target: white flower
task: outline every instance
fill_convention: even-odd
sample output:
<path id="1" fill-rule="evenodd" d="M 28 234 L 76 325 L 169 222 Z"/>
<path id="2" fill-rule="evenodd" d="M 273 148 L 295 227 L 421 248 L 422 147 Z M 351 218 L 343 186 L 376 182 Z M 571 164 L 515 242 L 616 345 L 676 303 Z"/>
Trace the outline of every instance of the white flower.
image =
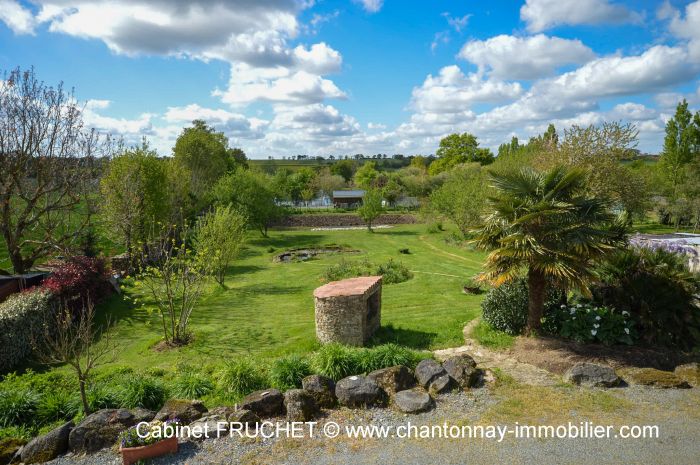
<path id="1" fill-rule="evenodd" d="M 602 319 L 601 318 L 599 315 L 594 318 L 598 321 Z"/>
<path id="2" fill-rule="evenodd" d="M 572 316 L 572 320 L 575 320 L 576 319 L 575 315 L 573 318 Z"/>
<path id="3" fill-rule="evenodd" d="M 629 335 L 630 331 L 629 328 L 624 328 L 625 333 Z"/>
<path id="4" fill-rule="evenodd" d="M 597 330 L 593 329 L 595 330 L 591 330 L 591 333 L 594 337 L 597 333 Z"/>
<path id="5" fill-rule="evenodd" d="M 577 308 L 581 308 L 583 306 L 581 304 L 577 304 L 576 306 Z"/>
<path id="6" fill-rule="evenodd" d="M 570 310 L 570 314 L 572 314 L 572 315 L 576 313 L 576 309 L 572 308 Z"/>
<path id="7" fill-rule="evenodd" d="M 593 325 L 596 329 L 600 327 L 600 325 L 596 323 L 596 324 Z"/>
<path id="8" fill-rule="evenodd" d="M 559 307 L 562 308 L 566 308 L 566 305 L 563 304 Z"/>
<path id="9" fill-rule="evenodd" d="M 622 314 L 624 316 L 628 316 L 630 315 L 629 312 L 625 311 L 623 311 Z"/>

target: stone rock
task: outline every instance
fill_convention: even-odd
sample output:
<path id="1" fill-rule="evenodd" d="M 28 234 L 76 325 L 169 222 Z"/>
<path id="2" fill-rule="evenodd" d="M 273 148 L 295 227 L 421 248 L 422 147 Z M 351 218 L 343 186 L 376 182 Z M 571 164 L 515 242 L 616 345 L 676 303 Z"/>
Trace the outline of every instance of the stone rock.
<path id="1" fill-rule="evenodd" d="M 336 385 L 335 393 L 339 403 L 345 406 L 354 408 L 359 407 L 366 407 L 383 403 L 383 398 L 382 391 L 375 381 L 364 376 L 351 376 L 340 380 Z"/>
<path id="2" fill-rule="evenodd" d="M 291 389 L 284 393 L 284 404 L 288 421 L 302 422 L 309 421 L 319 412 L 319 409 L 314 398 L 311 393 L 302 389 Z"/>
<path id="3" fill-rule="evenodd" d="M 158 412 L 154 418 L 161 421 L 178 419 L 185 425 L 189 424 L 196 420 L 200 419 L 208 411 L 202 402 L 198 400 L 169 399 Z"/>
<path id="4" fill-rule="evenodd" d="M 220 406 L 214 408 L 208 412 L 207 416 L 212 416 L 216 415 L 228 420 L 229 417 L 235 412 L 236 412 L 236 408 L 232 406 Z"/>
<path id="5" fill-rule="evenodd" d="M 91 414 L 70 431 L 69 438 L 69 444 L 70 450 L 76 453 L 91 453 L 112 446 L 116 443 L 120 432 L 142 421 L 150 421 L 153 417 L 153 412 L 142 409 L 138 409 L 132 412 L 126 409 L 104 409 Z M 144 414 L 149 412 L 149 415 Z"/>
<path id="6" fill-rule="evenodd" d="M 431 395 L 436 395 L 447 392 L 451 390 L 455 387 L 453 379 L 449 375 L 445 374 L 434 379 L 430 384 L 428 389 Z"/>
<path id="7" fill-rule="evenodd" d="M 689 383 L 677 376 L 672 372 L 663 371 L 651 368 L 632 368 L 624 371 L 625 380 L 635 384 L 661 388 L 677 388 L 682 389 L 691 387 Z"/>
<path id="8" fill-rule="evenodd" d="M 25 445 L 21 453 L 21 461 L 27 464 L 42 463 L 51 460 L 67 452 L 69 444 L 69 436 L 72 429 L 76 425 L 71 421 L 55 429 L 44 435 L 35 438 Z"/>
<path id="9" fill-rule="evenodd" d="M 401 412 L 408 413 L 420 413 L 429 410 L 433 405 L 433 400 L 427 393 L 419 389 L 414 389 L 410 390 L 398 391 L 393 398 L 394 404 Z"/>
<path id="10" fill-rule="evenodd" d="M 397 392 L 407 390 L 415 386 L 415 378 L 411 372 L 407 367 L 398 365 L 400 366 L 395 366 L 376 370 L 368 374 L 367 377 L 374 380 L 386 393 L 392 395 Z"/>
<path id="11" fill-rule="evenodd" d="M 616 373 L 614 369 L 608 366 L 592 363 L 581 362 L 576 364 L 564 373 L 563 377 L 564 381 L 569 383 L 591 387 L 614 387 L 619 385 L 622 380 Z"/>
<path id="12" fill-rule="evenodd" d="M 451 378 L 454 379 L 461 388 L 469 388 L 477 386 L 481 378 L 481 370 L 476 368 L 476 363 L 472 357 L 466 354 L 461 354 L 450 357 L 442 363 L 444 369 Z"/>
<path id="13" fill-rule="evenodd" d="M 240 404 L 241 408 L 249 410 L 255 413 L 260 417 L 271 417 L 285 414 L 284 413 L 284 397 L 280 391 L 276 389 L 268 389 L 254 392 L 245 397 Z"/>
<path id="14" fill-rule="evenodd" d="M 696 363 L 690 363 L 675 367 L 674 373 L 675 375 L 685 381 L 692 386 L 696 387 L 700 387 L 700 364 Z"/>
<path id="15" fill-rule="evenodd" d="M 5 438 L 0 440 L 0 465 L 4 465 L 9 464 L 21 449 L 26 442 L 23 440 L 16 438 Z"/>
<path id="16" fill-rule="evenodd" d="M 249 410 L 245 409 L 237 409 L 227 417 L 229 422 L 234 423 L 240 423 L 251 427 L 256 425 L 261 421 L 257 414 Z"/>
<path id="17" fill-rule="evenodd" d="M 302 381 L 302 387 L 313 396 L 318 406 L 322 408 L 333 408 L 337 403 L 337 399 L 335 393 L 335 383 L 332 379 L 318 375 L 311 375 L 306 377 Z"/>
<path id="18" fill-rule="evenodd" d="M 415 370 L 415 375 L 418 382 L 421 386 L 427 389 L 436 378 L 446 375 L 447 373 L 443 367 L 436 361 L 432 359 L 426 359 L 419 362 Z"/>
<path id="19" fill-rule="evenodd" d="M 228 436 L 229 432 L 229 423 L 226 418 L 220 415 L 208 415 L 189 424 L 190 431 L 196 431 L 197 434 L 192 434 L 189 439 L 193 441 L 200 441 L 210 439 L 216 439 L 220 437 Z M 199 431 L 195 430 L 197 427 Z"/>

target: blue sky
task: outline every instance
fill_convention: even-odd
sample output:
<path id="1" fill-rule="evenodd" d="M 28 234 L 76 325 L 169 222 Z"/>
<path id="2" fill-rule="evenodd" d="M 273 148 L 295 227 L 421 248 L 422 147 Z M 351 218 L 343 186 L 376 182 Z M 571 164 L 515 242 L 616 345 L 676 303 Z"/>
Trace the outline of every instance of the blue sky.
<path id="1" fill-rule="evenodd" d="M 633 123 L 640 129 L 640 149 L 657 153 L 662 143 L 664 125 L 679 100 L 685 97 L 696 109 L 700 104 L 700 2 L 677 1 L 545 0 L 502 1 L 332 0 L 92 0 L 0 0 L 0 69 L 34 66 L 40 78 L 50 83 L 65 82 L 86 105 L 85 118 L 90 125 L 134 143 L 146 135 L 161 154 L 168 155 L 178 132 L 194 118 L 204 119 L 228 136 L 232 145 L 242 147 L 251 157 L 369 153 L 433 154 L 441 137 L 449 133 L 468 131 L 478 136 L 483 145 L 494 148 L 514 135 L 525 139 L 542 131 L 551 121 L 561 131 L 572 125 L 598 124 L 609 119 Z"/>

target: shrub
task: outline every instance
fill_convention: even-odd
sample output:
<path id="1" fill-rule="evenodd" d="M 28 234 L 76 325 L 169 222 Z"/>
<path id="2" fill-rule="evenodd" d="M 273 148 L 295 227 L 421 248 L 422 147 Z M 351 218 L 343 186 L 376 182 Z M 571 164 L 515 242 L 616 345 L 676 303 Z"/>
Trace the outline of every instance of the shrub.
<path id="1" fill-rule="evenodd" d="M 628 311 L 617 312 L 609 307 L 598 307 L 589 303 L 579 303 L 568 305 L 562 305 L 558 308 L 552 309 L 543 320 L 543 329 L 551 334 L 557 335 L 580 342 L 598 342 L 608 345 L 622 343 L 630 345 L 634 343 L 637 334 Z"/>
<path id="2" fill-rule="evenodd" d="M 167 391 L 162 383 L 152 378 L 144 376 L 130 378 L 119 390 L 119 399 L 122 407 L 129 408 L 133 408 L 140 407 L 152 410 L 157 410 L 161 408 L 167 399 Z"/>
<path id="3" fill-rule="evenodd" d="M 244 396 L 252 392 L 266 387 L 267 380 L 263 373 L 250 361 L 244 359 L 238 359 L 226 363 L 219 373 L 218 380 L 218 385 L 219 389 L 230 397 L 239 397 Z"/>
<path id="4" fill-rule="evenodd" d="M 214 391 L 214 384 L 208 377 L 200 373 L 188 370 L 178 374 L 172 385 L 172 391 L 174 396 L 185 399 L 199 399 Z"/>
<path id="5" fill-rule="evenodd" d="M 367 260 L 357 261 L 350 261 L 344 260 L 327 268 L 323 276 L 323 280 L 327 282 L 362 276 L 372 276 L 379 275 L 383 276 L 383 284 L 393 284 L 407 281 L 413 277 L 412 273 L 401 262 L 390 259 L 387 263 L 377 265 L 372 263 Z"/>
<path id="6" fill-rule="evenodd" d="M 645 248 L 630 248 L 621 250 L 609 257 L 599 270 L 600 280 L 592 289 L 595 304 L 613 307 L 621 312 L 626 311 L 630 313 L 636 324 L 640 339 L 649 344 L 655 344 L 688 350 L 700 344 L 700 310 L 695 296 L 700 292 L 700 276 L 688 270 L 687 257 L 661 249 L 653 250 Z"/>
<path id="7" fill-rule="evenodd" d="M 313 355 L 312 362 L 312 369 L 317 373 L 328 377 L 334 380 L 338 380 L 351 375 L 359 373 L 356 354 L 349 348 L 340 344 L 332 343 L 323 346 Z"/>
<path id="8" fill-rule="evenodd" d="M 94 411 L 102 409 L 119 408 L 121 407 L 121 402 L 119 393 L 113 388 L 106 384 L 99 383 L 92 386 L 87 392 L 87 399 L 90 410 L 94 412 Z"/>
<path id="9" fill-rule="evenodd" d="M 70 420 L 78 414 L 80 410 L 80 402 L 78 398 L 67 391 L 61 390 L 55 390 L 53 391 L 45 392 L 39 401 L 37 408 L 37 415 L 43 424 L 47 424 L 53 422 Z"/>
<path id="10" fill-rule="evenodd" d="M 370 372 L 379 369 L 399 365 L 403 365 L 413 369 L 423 357 L 419 353 L 405 347 L 393 343 L 389 343 L 366 349 L 357 349 L 366 353 L 359 356 L 359 366 L 363 372 Z"/>
<path id="11" fill-rule="evenodd" d="M 276 359 L 272 364 L 270 371 L 270 379 L 273 385 L 280 390 L 284 390 L 296 388 L 300 388 L 302 379 L 311 374 L 311 370 L 309 362 L 306 358 L 298 355 L 292 355 L 285 357 Z"/>
<path id="12" fill-rule="evenodd" d="M 112 289 L 109 279 L 109 275 L 104 259 L 81 256 L 75 256 L 53 270 L 52 274 L 42 283 L 42 287 L 50 292 L 64 304 L 74 309 L 80 308 L 89 301 L 95 304 L 111 293 Z"/>
<path id="13" fill-rule="evenodd" d="M 505 332 L 510 335 L 519 335 L 526 326 L 528 313 L 528 288 L 526 279 L 520 278 L 490 290 L 481 304 L 484 320 L 494 329 Z M 554 308 L 561 303 L 561 291 L 549 286 L 545 298 L 545 315 L 549 309 Z"/>
<path id="14" fill-rule="evenodd" d="M 23 425 L 33 425 L 36 421 L 36 413 L 40 397 L 33 391 L 29 389 L 5 389 L 0 392 L 0 426 L 5 427 Z"/>
<path id="15" fill-rule="evenodd" d="M 6 301 L 0 303 L 0 371 L 6 371 L 20 363 L 33 353 L 33 334 L 41 334 L 52 311 L 51 296 L 48 292 L 36 289 L 10 296 Z"/>

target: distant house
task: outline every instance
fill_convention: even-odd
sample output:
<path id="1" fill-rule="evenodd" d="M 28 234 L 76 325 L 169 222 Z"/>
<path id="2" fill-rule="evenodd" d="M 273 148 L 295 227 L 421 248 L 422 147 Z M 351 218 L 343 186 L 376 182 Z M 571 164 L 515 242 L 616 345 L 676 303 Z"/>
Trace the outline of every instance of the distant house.
<path id="1" fill-rule="evenodd" d="M 340 207 L 345 208 L 353 208 L 358 206 L 362 204 L 363 198 L 365 194 L 365 190 L 337 190 L 333 192 L 332 198 L 333 204 L 336 208 Z"/>

